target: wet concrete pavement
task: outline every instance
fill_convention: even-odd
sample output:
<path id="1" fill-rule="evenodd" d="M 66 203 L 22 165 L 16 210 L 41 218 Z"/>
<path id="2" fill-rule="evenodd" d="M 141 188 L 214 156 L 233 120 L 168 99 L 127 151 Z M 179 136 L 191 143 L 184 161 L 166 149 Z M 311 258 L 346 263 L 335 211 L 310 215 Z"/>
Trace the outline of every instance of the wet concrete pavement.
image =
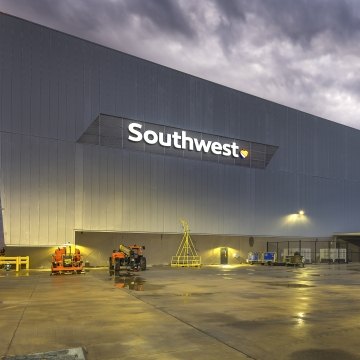
<path id="1" fill-rule="evenodd" d="M 360 264 L 341 264 L 337 265 L 316 265 L 303 268 L 274 267 L 270 266 L 206 267 L 199 269 L 173 269 L 166 267 L 153 267 L 146 271 L 116 278 L 108 276 L 106 269 L 91 269 L 84 275 L 49 276 L 49 272 L 39 271 L 22 272 L 20 277 L 14 272 L 0 271 L 0 355 L 4 358 L 19 355 L 82 347 L 88 360 L 133 359 L 278 359 L 301 360 L 306 359 L 347 360 L 360 359 Z"/>

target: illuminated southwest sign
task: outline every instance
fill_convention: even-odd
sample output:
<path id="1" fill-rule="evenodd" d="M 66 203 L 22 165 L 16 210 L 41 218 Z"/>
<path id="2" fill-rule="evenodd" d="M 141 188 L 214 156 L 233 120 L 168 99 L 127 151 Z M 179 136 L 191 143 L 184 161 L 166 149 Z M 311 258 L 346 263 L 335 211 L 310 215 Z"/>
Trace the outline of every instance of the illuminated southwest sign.
<path id="1" fill-rule="evenodd" d="M 144 142 L 150 145 L 158 144 L 164 147 L 172 147 L 178 149 L 208 153 L 210 152 L 215 155 L 221 155 L 221 156 L 238 158 L 241 157 L 245 159 L 248 155 L 249 151 L 245 149 L 240 149 L 240 148 L 235 141 L 228 143 L 221 143 L 218 141 L 205 140 L 194 137 L 188 136 L 186 131 L 174 131 L 171 133 L 165 133 L 161 131 L 157 132 L 153 130 L 142 131 L 143 125 L 135 122 L 128 125 L 128 130 L 130 134 L 127 139 L 133 142 L 146 141 Z"/>
<path id="2" fill-rule="evenodd" d="M 187 130 L 166 125 L 162 125 L 124 118 L 100 114 L 90 125 L 81 136 L 78 140 L 78 143 L 102 146 L 130 151 L 163 156 L 168 156 L 192 160 L 213 162 L 231 165 L 235 165 L 252 168 L 265 169 L 278 148 L 277 146 L 250 141 L 232 137 L 228 137 L 197 131 Z"/>

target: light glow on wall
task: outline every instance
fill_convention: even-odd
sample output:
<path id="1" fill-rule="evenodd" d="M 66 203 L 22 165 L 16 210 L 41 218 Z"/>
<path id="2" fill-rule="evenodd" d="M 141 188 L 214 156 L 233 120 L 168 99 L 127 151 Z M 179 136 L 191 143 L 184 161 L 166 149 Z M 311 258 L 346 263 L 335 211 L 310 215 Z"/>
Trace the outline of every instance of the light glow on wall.
<path id="1" fill-rule="evenodd" d="M 306 225 L 310 225 L 311 221 L 309 217 L 305 214 L 305 213 L 302 209 L 302 213 L 301 215 L 300 211 L 297 213 L 289 214 L 285 216 L 281 219 L 281 225 L 283 226 L 287 226 Z"/>

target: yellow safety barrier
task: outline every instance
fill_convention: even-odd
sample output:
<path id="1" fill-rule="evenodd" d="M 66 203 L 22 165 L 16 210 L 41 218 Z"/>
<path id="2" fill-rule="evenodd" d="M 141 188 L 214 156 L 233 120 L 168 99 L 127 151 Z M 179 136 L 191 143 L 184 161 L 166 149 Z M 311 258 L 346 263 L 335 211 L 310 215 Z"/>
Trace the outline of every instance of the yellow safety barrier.
<path id="1" fill-rule="evenodd" d="M 11 265 L 14 264 L 16 265 L 16 269 L 17 273 L 21 268 L 21 265 L 25 265 L 26 266 L 26 270 L 29 270 L 29 256 L 21 257 L 22 256 L 14 257 L 6 257 L 1 256 L 0 259 L 0 265 L 11 264 Z"/>
<path id="2" fill-rule="evenodd" d="M 173 267 L 200 267 L 201 265 L 201 256 L 172 256 L 171 265 Z"/>

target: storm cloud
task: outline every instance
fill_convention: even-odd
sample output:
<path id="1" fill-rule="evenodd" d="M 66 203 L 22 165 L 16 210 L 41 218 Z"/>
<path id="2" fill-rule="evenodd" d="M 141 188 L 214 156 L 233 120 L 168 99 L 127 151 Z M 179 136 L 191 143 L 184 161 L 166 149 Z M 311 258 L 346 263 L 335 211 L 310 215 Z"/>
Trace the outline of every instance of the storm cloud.
<path id="1" fill-rule="evenodd" d="M 0 0 L 0 10 L 146 59 L 246 92 L 344 124 L 360 129 L 360 45 L 360 2 L 356 0 L 149 0 L 15 0 Z"/>

